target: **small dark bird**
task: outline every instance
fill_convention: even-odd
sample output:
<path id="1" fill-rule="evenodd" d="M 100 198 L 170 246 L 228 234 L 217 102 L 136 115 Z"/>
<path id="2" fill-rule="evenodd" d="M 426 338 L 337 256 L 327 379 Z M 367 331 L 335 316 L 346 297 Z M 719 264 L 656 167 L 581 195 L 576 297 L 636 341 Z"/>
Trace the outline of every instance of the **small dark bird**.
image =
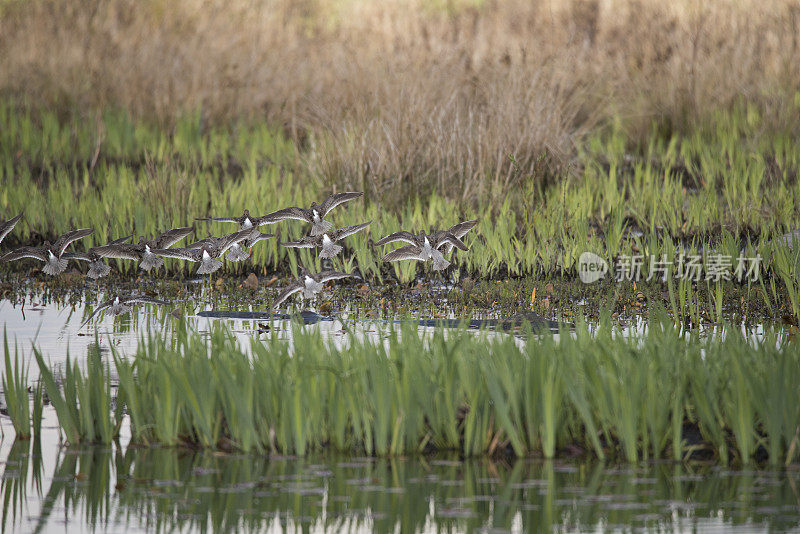
<path id="1" fill-rule="evenodd" d="M 102 258 L 113 258 L 140 261 L 139 267 L 146 271 L 160 267 L 164 263 L 162 258 L 151 251 L 155 249 L 167 249 L 193 232 L 193 227 L 182 227 L 167 231 L 150 240 L 140 237 L 139 242 L 135 244 L 124 243 L 120 244 L 113 243 L 91 249 L 93 253 Z"/>
<path id="2" fill-rule="evenodd" d="M 250 226 L 242 229 L 242 231 L 250 230 L 249 236 L 240 242 L 232 244 L 228 250 L 227 259 L 234 262 L 244 261 L 248 259 L 251 254 L 250 250 L 254 245 L 260 241 L 269 239 L 276 236 L 273 234 L 260 232 L 256 227 Z M 218 239 L 211 237 L 194 243 L 185 247 L 192 249 L 200 248 L 206 244 L 211 243 L 208 241 Z"/>
<path id="3" fill-rule="evenodd" d="M 313 298 L 315 295 L 323 290 L 325 282 L 351 277 L 358 277 L 358 275 L 341 272 L 329 271 L 325 271 L 318 273 L 310 273 L 304 268 L 300 279 L 290 284 L 280 292 L 273 303 L 272 308 L 274 309 L 294 293 L 302 291 L 302 297 L 308 299 Z"/>
<path id="4" fill-rule="evenodd" d="M 245 209 L 241 217 L 200 218 L 196 218 L 197 221 L 206 221 L 225 222 L 236 223 L 240 225 L 240 229 L 252 228 L 268 224 L 273 224 L 283 219 L 273 219 L 270 215 L 264 216 L 251 216 L 249 210 Z"/>
<path id="5" fill-rule="evenodd" d="M 333 228 L 333 224 L 322 219 L 334 208 L 344 203 L 363 196 L 363 192 L 344 192 L 331 195 L 320 204 L 312 203 L 309 208 L 291 207 L 275 211 L 263 217 L 275 222 L 287 219 L 294 219 L 308 222 L 312 224 L 310 236 L 318 236 L 323 234 Z"/>
<path id="6" fill-rule="evenodd" d="M 457 237 L 449 231 L 438 231 L 428 235 L 424 231 L 418 235 L 405 231 L 400 231 L 385 237 L 375 243 L 377 245 L 384 245 L 396 241 L 402 241 L 411 244 L 399 248 L 389 253 L 383 257 L 383 261 L 398 261 L 410 259 L 422 261 L 433 260 L 433 269 L 438 271 L 447 268 L 450 264 L 439 249 L 444 246 L 456 247 L 462 250 L 467 250 L 466 245 Z"/>
<path id="7" fill-rule="evenodd" d="M 61 273 L 66 269 L 69 257 L 63 257 L 67 246 L 73 242 L 91 234 L 94 230 L 86 228 L 68 232 L 59 237 L 55 243 L 51 244 L 47 241 L 40 247 L 21 247 L 4 255 L 0 260 L 5 262 L 18 260 L 24 258 L 32 258 L 42 261 L 46 264 L 41 270 L 46 274 L 53 276 Z"/>
<path id="8" fill-rule="evenodd" d="M 356 233 L 367 227 L 372 222 L 369 222 L 328 231 L 316 236 L 306 236 L 297 241 L 285 242 L 281 243 L 282 246 L 293 248 L 321 248 L 322 250 L 319 255 L 320 258 L 325 259 L 335 257 L 344 248 L 334 243 Z"/>
<path id="9" fill-rule="evenodd" d="M 107 276 L 111 270 L 110 266 L 102 261 L 102 257 L 95 253 L 93 248 L 86 252 L 64 253 L 63 258 L 89 262 L 89 269 L 86 276 L 93 279 L 97 279 Z M 123 244 L 132 237 L 132 234 L 125 237 L 114 240 L 104 246 L 109 246 Z"/>
<path id="10" fill-rule="evenodd" d="M 169 305 L 170 302 L 141 295 L 134 295 L 121 298 L 117 296 L 101 303 L 84 322 L 80 325 L 79 329 L 92 320 L 98 313 L 105 312 L 117 315 L 128 312 L 132 309 L 134 305 L 148 303 L 162 305 Z"/>
<path id="11" fill-rule="evenodd" d="M 197 271 L 198 275 L 210 274 L 222 267 L 223 262 L 217 259 L 235 244 L 239 243 L 251 237 L 253 228 L 232 233 L 222 237 L 210 237 L 192 244 L 185 248 L 169 249 L 152 249 L 152 253 L 165 257 L 201 263 Z"/>
<path id="12" fill-rule="evenodd" d="M 0 242 L 11 232 L 17 223 L 22 217 L 22 212 L 16 216 L 4 222 L 0 223 Z"/>
<path id="13" fill-rule="evenodd" d="M 383 261 L 398 261 L 412 259 L 423 261 L 433 259 L 434 270 L 443 270 L 449 266 L 450 262 L 444 258 L 443 253 L 438 250 L 444 246 L 444 253 L 450 253 L 454 247 L 467 251 L 466 245 L 460 239 L 477 224 L 478 220 L 470 220 L 455 225 L 446 230 L 434 231 L 430 234 L 425 233 L 415 234 L 405 231 L 396 232 L 379 240 L 375 245 L 384 245 L 396 241 L 401 241 L 411 244 L 395 250 L 384 256 Z"/>

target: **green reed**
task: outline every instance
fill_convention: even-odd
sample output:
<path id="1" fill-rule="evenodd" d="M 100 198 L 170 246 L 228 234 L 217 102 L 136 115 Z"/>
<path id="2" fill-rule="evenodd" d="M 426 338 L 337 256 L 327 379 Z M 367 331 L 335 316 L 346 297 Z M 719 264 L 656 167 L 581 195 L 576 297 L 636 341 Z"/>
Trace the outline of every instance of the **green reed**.
<path id="1" fill-rule="evenodd" d="M 466 456 L 497 454 L 558 456 L 565 447 L 579 447 L 600 458 L 617 457 L 633 462 L 648 458 L 682 459 L 704 454 L 724 462 L 748 463 L 768 458 L 771 463 L 790 463 L 798 457 L 796 434 L 800 425 L 797 397 L 800 391 L 800 349 L 769 331 L 761 341 L 746 338 L 733 326 L 718 334 L 680 333 L 662 313 L 643 334 L 625 337 L 604 318 L 594 330 L 581 323 L 573 334 L 563 331 L 560 337 L 527 335 L 521 340 L 512 336 L 441 329 L 422 334 L 414 324 L 384 329 L 376 340 L 351 336 L 347 348 L 335 348 L 312 330 L 296 326 L 291 346 L 274 335 L 243 348 L 225 328 L 215 328 L 209 338 L 180 327 L 173 336 L 150 332 L 131 357 L 114 354 L 113 362 L 119 382 L 115 412 L 110 406 L 110 374 L 95 355 L 84 372 L 73 363 L 66 366 L 62 389 L 57 387 L 50 370 L 37 352 L 44 383 L 69 442 L 111 442 L 125 413 L 130 417 L 132 442 L 305 455 L 324 450 L 389 457 L 438 450 L 454 450 Z"/>
<path id="2" fill-rule="evenodd" d="M 2 377 L 2 386 L 5 404 L 15 432 L 18 439 L 25 440 L 31 438 L 31 416 L 30 399 L 28 393 L 28 370 L 23 357 L 15 343 L 14 351 L 13 364 L 6 330 L 4 328 L 4 352 L 5 372 Z M 35 414 L 38 407 L 34 406 Z"/>
<path id="3" fill-rule="evenodd" d="M 776 278 L 783 282 L 783 289 L 789 300 L 789 308 L 796 321 L 800 321 L 800 247 L 797 243 L 793 249 L 791 249 L 778 243 L 772 247 L 772 252 L 774 260 L 773 267 L 777 274 Z M 780 295 L 776 295 L 776 301 L 784 300 Z"/>
<path id="4" fill-rule="evenodd" d="M 371 198 L 350 203 L 330 214 L 337 227 L 372 220 L 370 229 L 346 240 L 340 265 L 358 267 L 364 276 L 380 280 L 388 274 L 406 283 L 427 268 L 410 261 L 384 265 L 379 259 L 394 246 L 373 248 L 366 244 L 398 229 L 426 230 L 441 228 L 469 218 L 479 218 L 480 224 L 464 238 L 471 251 L 453 253 L 455 279 L 461 272 L 488 278 L 511 276 L 574 277 L 577 257 L 588 249 L 612 261 L 622 255 L 640 254 L 672 257 L 676 247 L 693 254 L 709 249 L 737 257 L 742 244 L 747 255 L 762 253 L 765 271 L 779 280 L 780 306 L 797 293 L 791 273 L 779 265 L 781 258 L 772 252 L 775 238 L 793 228 L 800 212 L 800 183 L 792 178 L 800 168 L 800 151 L 789 135 L 776 132 L 768 136 L 752 135 L 763 119 L 754 109 L 738 108 L 702 127 L 666 138 L 654 132 L 647 144 L 631 145 L 620 125 L 591 136 L 582 149 L 574 172 L 556 177 L 551 185 L 532 186 L 495 202 L 455 203 L 447 190 L 422 198 Z M 108 111 L 98 121 L 26 110 L 4 101 L 0 106 L 4 129 L 0 136 L 0 213 L 8 216 L 23 210 L 26 218 L 7 239 L 7 244 L 27 243 L 77 227 L 93 226 L 95 233 L 75 247 L 90 247 L 123 235 L 150 236 L 171 226 L 192 224 L 195 217 L 240 214 L 245 207 L 257 214 L 321 199 L 332 191 L 301 164 L 308 148 L 296 146 L 268 124 L 244 121 L 227 127 L 206 127 L 199 113 L 189 113 L 171 130 L 129 119 L 123 112 Z M 287 270 L 295 275 L 300 265 L 316 264 L 313 251 L 281 248 L 278 241 L 301 237 L 306 227 L 295 220 L 264 228 L 279 237 L 254 247 L 252 263 L 235 269 Z M 235 230 L 235 225 L 199 223 L 196 238 Z M 135 274 L 132 262 L 113 261 L 116 269 Z M 167 260 L 167 270 L 190 272 L 181 262 Z M 711 300 L 712 315 L 718 317 L 719 301 Z M 641 240 L 630 232 L 643 231 Z"/>
<path id="5" fill-rule="evenodd" d="M 77 361 L 71 360 L 68 352 L 63 374 L 58 381 L 52 369 L 47 365 L 41 352 L 34 348 L 34 355 L 38 364 L 45 390 L 55 410 L 61 428 L 68 443 L 75 445 L 81 443 L 109 443 L 117 436 L 122 417 L 122 407 L 118 404 L 115 412 L 112 413 L 111 379 L 103 364 L 98 346 L 96 344 L 89 352 L 85 371 L 81 370 Z"/>

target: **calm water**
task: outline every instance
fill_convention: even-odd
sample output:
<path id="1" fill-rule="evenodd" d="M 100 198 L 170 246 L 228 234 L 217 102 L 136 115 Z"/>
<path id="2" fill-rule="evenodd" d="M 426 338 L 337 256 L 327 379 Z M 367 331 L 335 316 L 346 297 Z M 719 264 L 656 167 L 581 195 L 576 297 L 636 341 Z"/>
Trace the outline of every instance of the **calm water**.
<path id="1" fill-rule="evenodd" d="M 79 292 L 54 297 L 35 291 L 12 299 L 0 298 L 0 322 L 4 327 L 11 345 L 16 344 L 27 356 L 33 344 L 54 364 L 64 363 L 68 353 L 79 361 L 86 356 L 89 347 L 98 343 L 102 353 L 109 353 L 111 348 L 127 354 L 135 352 L 141 335 L 152 329 L 169 333 L 179 321 L 186 321 L 189 327 L 200 332 L 210 332 L 214 325 L 224 324 L 246 345 L 261 334 L 275 331 L 290 342 L 293 321 L 278 317 L 254 319 L 235 319 L 202 316 L 208 312 L 234 313 L 243 312 L 268 313 L 270 302 L 264 299 L 254 300 L 238 297 L 227 297 L 219 292 L 191 287 L 179 295 L 164 297 L 173 304 L 164 306 L 148 304 L 136 306 L 131 312 L 119 315 L 99 314 L 88 324 L 82 325 L 98 304 L 114 296 L 113 292 Z M 350 315 L 346 312 L 335 319 L 326 317 L 308 326 L 321 332 L 329 339 L 335 342 L 344 335 L 342 320 Z M 366 335 L 373 333 L 375 324 L 369 324 L 361 330 Z M 299 312 L 302 306 L 297 305 L 292 311 Z"/>
<path id="2" fill-rule="evenodd" d="M 4 417 L 3 425 L 6 435 L 0 444 L 2 464 L 3 532 L 266 531 L 341 532 L 467 532 L 471 531 L 512 532 L 597 532 L 601 531 L 690 532 L 800 532 L 800 473 L 796 471 L 737 471 L 708 466 L 684 466 L 670 463 L 614 466 L 591 463 L 552 462 L 525 460 L 507 463 L 485 459 L 466 461 L 445 457 L 382 459 L 325 456 L 305 458 L 227 454 L 160 448 L 96 448 L 68 449 L 58 447 L 53 414 L 48 414 L 42 443 L 15 441 Z"/>
<path id="3" fill-rule="evenodd" d="M 171 301 L 170 305 L 163 306 L 148 304 L 136 306 L 131 312 L 119 315 L 99 314 L 88 324 L 82 325 L 98 304 L 117 295 L 108 291 L 77 291 L 56 296 L 35 290 L 20 293 L 12 298 L 0 298 L 0 323 L 5 329 L 10 343 L 29 355 L 34 344 L 54 365 L 64 363 L 68 354 L 79 362 L 85 357 L 90 346 L 98 344 L 102 353 L 108 354 L 112 348 L 124 354 L 134 353 L 141 337 L 150 329 L 168 333 L 184 320 L 194 330 L 207 333 L 216 325 L 225 324 L 246 347 L 254 339 L 274 333 L 292 343 L 291 331 L 298 323 L 285 315 L 251 319 L 231 318 L 243 313 L 269 314 L 271 296 L 262 293 L 255 297 L 244 295 L 230 296 L 209 286 L 186 285 L 178 294 L 163 295 L 157 292 L 151 295 Z M 348 331 L 354 331 L 360 336 L 377 339 L 388 324 L 400 319 L 389 312 L 378 314 L 358 308 L 354 302 L 337 303 L 334 313 L 326 311 L 324 316 L 315 314 L 314 302 L 295 300 L 290 305 L 290 313 L 296 314 L 303 310 L 311 310 L 304 327 L 318 331 L 329 341 L 337 345 L 348 342 Z M 432 310 L 438 319 L 454 317 L 445 305 Z M 484 313 L 481 317 L 499 317 L 496 311 Z M 420 310 L 420 318 L 431 318 L 430 312 Z M 419 330 L 432 330 L 432 327 L 421 326 Z"/>
<path id="4" fill-rule="evenodd" d="M 112 348 L 129 355 L 135 351 L 141 336 L 151 329 L 169 333 L 180 321 L 199 332 L 209 333 L 215 325 L 224 324 L 245 346 L 261 336 L 275 334 L 292 344 L 291 331 L 299 322 L 290 320 L 287 315 L 269 317 L 271 294 L 262 292 L 257 295 L 230 295 L 206 286 L 187 284 L 176 293 L 166 295 L 156 292 L 149 294 L 171 301 L 171 305 L 161 306 L 147 304 L 137 306 L 129 313 L 119 315 L 99 314 L 88 324 L 82 325 L 98 304 L 112 297 L 117 293 L 101 290 L 80 290 L 56 296 L 34 289 L 20 292 L 12 297 L 0 297 L 0 321 L 12 346 L 16 344 L 26 355 L 33 344 L 55 365 L 65 362 L 68 353 L 80 362 L 90 346 L 99 345 L 101 352 L 108 354 Z M 319 302 L 292 301 L 288 312 L 296 315 L 302 310 L 321 311 L 322 315 L 313 314 L 304 327 L 318 331 L 329 341 L 340 346 L 348 341 L 351 332 L 358 336 L 378 339 L 389 324 L 403 320 L 450 320 L 457 323 L 457 317 L 449 307 L 445 298 L 437 298 L 437 304 L 422 302 L 414 319 L 402 318 L 392 313 L 391 309 L 379 310 L 361 307 L 356 299 L 337 302 L 333 312 L 314 308 Z M 646 321 L 630 321 L 621 331 L 623 335 L 639 336 L 646 331 Z M 474 319 L 490 319 L 507 318 L 509 314 L 498 310 L 472 310 Z M 741 328 L 745 334 L 754 338 L 763 337 L 765 324 Z M 700 329 L 709 333 L 719 333 L 721 328 L 710 325 Z M 250 318 L 235 318 L 243 313 L 255 313 L 266 317 Z M 421 324 L 420 331 L 432 331 L 433 327 Z M 447 288 L 439 288 L 444 295 Z"/>

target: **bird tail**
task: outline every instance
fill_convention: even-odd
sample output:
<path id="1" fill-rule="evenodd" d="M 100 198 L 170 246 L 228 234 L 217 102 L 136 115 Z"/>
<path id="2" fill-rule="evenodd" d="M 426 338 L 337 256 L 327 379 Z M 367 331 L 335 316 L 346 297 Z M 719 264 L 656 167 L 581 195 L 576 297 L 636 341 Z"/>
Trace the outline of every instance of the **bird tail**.
<path id="1" fill-rule="evenodd" d="M 317 236 L 322 235 L 333 228 L 333 224 L 331 222 L 323 220 L 319 220 L 321 221 L 313 223 L 311 232 L 311 236 Z"/>
<path id="2" fill-rule="evenodd" d="M 432 254 L 433 264 L 433 269 L 436 271 L 444 270 L 452 263 L 446 260 L 441 252 L 435 249 Z"/>
<path id="3" fill-rule="evenodd" d="M 144 271 L 148 271 L 154 268 L 159 268 L 164 262 L 163 258 L 157 255 L 150 252 L 145 252 L 140 263 L 140 268 L 144 270 Z"/>
<path id="4" fill-rule="evenodd" d="M 65 271 L 69 262 L 65 259 L 61 258 L 53 258 L 46 262 L 42 270 L 46 274 L 53 276 L 57 275 Z"/>
<path id="5" fill-rule="evenodd" d="M 323 259 L 327 259 L 335 257 L 338 254 L 343 250 L 343 247 L 335 244 L 336 243 L 330 243 L 327 247 L 323 246 L 323 249 L 319 256 Z"/>
<path id="6" fill-rule="evenodd" d="M 111 269 L 108 265 L 101 261 L 95 261 L 90 264 L 90 267 L 87 273 L 87 276 L 93 279 L 98 279 L 106 276 L 110 273 Z"/>
<path id="7" fill-rule="evenodd" d="M 229 250 L 227 255 L 227 259 L 234 262 L 245 261 L 250 257 L 250 253 L 237 244 L 232 246 Z"/>
<path id="8" fill-rule="evenodd" d="M 303 289 L 303 298 L 308 299 L 312 299 L 315 295 L 323 290 L 324 284 L 318 282 L 314 282 L 309 285 Z"/>
<path id="9" fill-rule="evenodd" d="M 197 274 L 201 275 L 210 274 L 222 267 L 223 262 L 219 260 L 211 258 L 205 261 L 203 261 L 198 269 Z"/>

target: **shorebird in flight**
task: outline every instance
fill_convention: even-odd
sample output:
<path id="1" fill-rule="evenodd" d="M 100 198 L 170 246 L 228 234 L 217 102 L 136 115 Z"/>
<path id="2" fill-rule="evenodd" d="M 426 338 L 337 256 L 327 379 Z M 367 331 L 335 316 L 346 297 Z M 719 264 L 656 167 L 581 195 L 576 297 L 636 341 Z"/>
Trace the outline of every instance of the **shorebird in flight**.
<path id="1" fill-rule="evenodd" d="M 27 246 L 19 248 L 6 254 L 0 258 L 0 261 L 13 261 L 25 258 L 31 258 L 36 259 L 45 263 L 42 271 L 46 274 L 53 276 L 60 274 L 66 269 L 69 257 L 64 257 L 66 248 L 73 242 L 89 235 L 94 231 L 89 228 L 68 232 L 59 237 L 54 244 L 50 244 L 48 240 L 40 247 L 33 247 Z"/>
<path id="2" fill-rule="evenodd" d="M 324 284 L 328 281 L 358 276 L 354 274 L 332 271 L 323 271 L 319 273 L 309 273 L 306 269 L 302 269 L 303 272 L 298 280 L 290 284 L 279 293 L 272 305 L 273 310 L 293 294 L 298 292 L 302 292 L 302 297 L 306 299 L 310 299 L 323 290 Z"/>
<path id="3" fill-rule="evenodd" d="M 291 207 L 281 209 L 264 216 L 276 222 L 287 219 L 294 219 L 308 222 L 312 224 L 310 236 L 318 236 L 323 234 L 333 228 L 333 224 L 329 221 L 325 221 L 324 218 L 332 209 L 344 203 L 363 196 L 363 192 L 344 192 L 332 194 L 320 204 L 313 202 L 309 208 Z"/>
<path id="4" fill-rule="evenodd" d="M 192 244 L 185 248 L 167 249 L 153 249 L 152 252 L 160 256 L 201 263 L 197 271 L 198 275 L 210 274 L 222 267 L 223 262 L 217 259 L 235 244 L 239 243 L 251 237 L 253 229 L 249 228 L 220 237 L 210 237 Z"/>
<path id="5" fill-rule="evenodd" d="M 160 250 L 167 249 L 193 232 L 193 227 L 183 227 L 169 230 L 149 240 L 141 236 L 137 244 L 119 243 L 111 243 L 107 245 L 92 248 L 91 252 L 102 258 L 128 259 L 140 262 L 139 267 L 145 271 L 160 267 L 164 262 L 161 256 L 151 252 L 156 249 Z"/>
<path id="6" fill-rule="evenodd" d="M 120 314 L 129 312 L 134 305 L 147 303 L 152 304 L 165 305 L 169 305 L 170 302 L 141 295 L 134 295 L 121 298 L 117 296 L 101 303 L 94 310 L 90 316 L 80 325 L 79 330 L 94 318 L 100 312 L 110 313 L 115 316 Z"/>
<path id="7" fill-rule="evenodd" d="M 375 245 L 384 245 L 396 241 L 402 241 L 410 244 L 399 248 L 385 255 L 382 260 L 388 262 L 412 259 L 420 261 L 432 260 L 434 271 L 444 270 L 451 264 L 444 258 L 443 254 L 439 249 L 446 246 L 450 248 L 454 247 L 464 250 L 468 250 L 465 244 L 450 231 L 438 231 L 428 235 L 424 232 L 417 234 L 405 231 L 401 231 L 389 235 L 376 242 Z"/>
<path id="8" fill-rule="evenodd" d="M 325 259 L 333 258 L 343 250 L 343 246 L 334 244 L 338 241 L 356 233 L 362 230 L 371 224 L 371 221 L 357 225 L 350 226 L 324 232 L 323 234 L 315 236 L 306 236 L 297 241 L 284 242 L 280 243 L 283 246 L 293 248 L 321 248 L 319 255 L 320 258 Z"/>
<path id="9" fill-rule="evenodd" d="M 239 224 L 241 230 L 256 227 L 268 224 L 273 224 L 283 219 L 273 217 L 273 214 L 262 216 L 251 216 L 249 210 L 245 209 L 242 216 L 238 217 L 230 216 L 232 217 L 206 218 L 196 218 L 195 221 L 203 221 L 226 222 Z"/>
<path id="10" fill-rule="evenodd" d="M 244 261 L 250 257 L 252 247 L 260 241 L 269 239 L 276 236 L 273 234 L 260 232 L 256 227 L 243 228 L 243 231 L 250 231 L 248 237 L 237 243 L 232 244 L 228 250 L 226 258 L 231 261 L 235 262 Z M 188 248 L 193 248 L 202 241 L 189 246 Z"/>
<path id="11" fill-rule="evenodd" d="M 86 276 L 93 279 L 97 279 L 107 276 L 111 270 L 110 266 L 103 262 L 101 256 L 95 253 L 93 248 L 86 252 L 64 253 L 63 258 L 89 262 L 89 269 Z M 125 237 L 114 240 L 103 246 L 110 246 L 123 244 L 132 237 L 132 234 Z"/>

